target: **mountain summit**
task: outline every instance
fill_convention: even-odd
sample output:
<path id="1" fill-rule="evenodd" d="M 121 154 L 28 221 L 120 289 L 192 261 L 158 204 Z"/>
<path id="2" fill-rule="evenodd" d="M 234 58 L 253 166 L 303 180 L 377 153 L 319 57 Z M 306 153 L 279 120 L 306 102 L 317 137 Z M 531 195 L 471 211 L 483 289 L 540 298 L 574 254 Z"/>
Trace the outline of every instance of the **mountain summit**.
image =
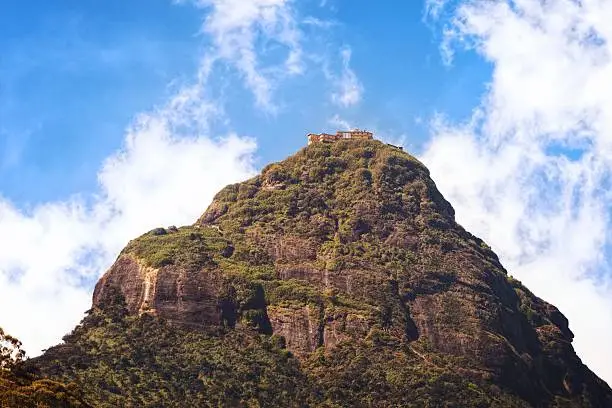
<path id="1" fill-rule="evenodd" d="M 91 310 L 82 323 L 57 346 L 28 363 L 50 378 L 77 383 L 92 406 L 107 407 L 281 406 L 294 407 L 612 407 L 612 390 L 586 367 L 575 354 L 567 319 L 553 306 L 538 298 L 518 281 L 510 277 L 488 245 L 456 224 L 453 208 L 438 191 L 425 165 L 400 149 L 375 140 L 337 140 L 332 143 L 314 142 L 286 160 L 266 166 L 258 177 L 223 188 L 195 224 L 180 228 L 158 228 L 130 242 L 96 286 Z"/>

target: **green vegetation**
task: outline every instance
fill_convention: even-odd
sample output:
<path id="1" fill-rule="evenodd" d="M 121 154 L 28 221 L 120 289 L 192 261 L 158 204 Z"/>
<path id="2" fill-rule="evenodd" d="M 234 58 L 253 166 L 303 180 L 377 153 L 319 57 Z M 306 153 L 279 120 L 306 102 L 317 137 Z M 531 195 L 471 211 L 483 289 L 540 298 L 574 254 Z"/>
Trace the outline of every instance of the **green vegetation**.
<path id="1" fill-rule="evenodd" d="M 298 361 L 279 345 L 278 338 L 260 335 L 248 330 L 213 330 L 206 332 L 181 329 L 147 315 L 140 317 L 128 316 L 119 296 L 114 307 L 93 311 L 65 340 L 66 344 L 52 348 L 42 357 L 28 363 L 34 367 L 43 367 L 43 374 L 56 378 L 75 381 L 83 390 L 89 403 L 96 407 L 265 407 L 274 406 L 297 407 L 316 400 L 308 379 L 300 370 Z"/>
<path id="2" fill-rule="evenodd" d="M 173 228 L 166 229 L 162 228 L 155 229 L 135 240 L 131 241 L 122 253 L 131 253 L 143 260 L 151 267 L 158 268 L 168 265 L 179 263 L 183 266 L 195 269 L 211 264 L 213 260 L 211 254 L 223 256 L 231 255 L 233 249 L 227 240 L 223 239 L 217 229 L 206 227 L 199 228 L 183 227 L 179 229 Z"/>
<path id="3" fill-rule="evenodd" d="M 343 344 L 332 352 L 320 349 L 302 365 L 287 351 L 283 337 L 261 335 L 243 330 L 199 332 L 177 328 L 147 315 L 140 317 L 128 316 L 119 296 L 116 304 L 103 310 L 94 310 L 65 340 L 66 344 L 52 348 L 42 357 L 29 362 L 30 367 L 44 367 L 41 373 L 54 378 L 74 381 L 83 391 L 89 404 L 96 407 L 218 407 L 225 406 L 248 407 L 350 407 L 354 406 L 459 407 L 528 407 L 526 403 L 486 383 L 476 384 L 453 372 L 452 367 L 437 366 L 442 360 L 428 361 L 383 331 L 373 330 L 364 341 Z"/>
<path id="4" fill-rule="evenodd" d="M 23 366 L 55 381 L 74 382 L 92 406 L 99 407 L 480 407 L 579 407 L 612 406 L 612 391 L 583 366 L 571 348 L 572 334 L 563 315 L 508 275 L 488 245 L 456 224 L 452 206 L 441 196 L 424 165 L 410 155 L 376 141 L 341 141 L 331 144 L 313 144 L 284 161 L 266 166 L 260 176 L 224 188 L 194 226 L 158 228 L 130 242 L 101 284 L 110 283 L 82 323 L 59 345 Z M 149 290 L 153 284 L 160 295 L 145 315 L 137 316 L 145 286 Z M 124 295 L 129 303 L 134 315 L 127 312 Z"/>
<path id="5" fill-rule="evenodd" d="M 90 406 L 83 402 L 80 391 L 74 383 L 66 384 L 51 380 L 38 377 L 23 367 L 23 360 L 26 354 L 21 348 L 21 341 L 7 334 L 0 328 L 0 407 L 7 408 L 25 408 L 34 407 L 38 408 L 73 407 L 80 407 L 85 408 Z"/>
<path id="6" fill-rule="evenodd" d="M 5 333 L 1 327 L 0 329 L 0 372 L 13 370 L 15 366 L 21 362 L 25 356 L 25 352 L 21 348 L 22 344 L 18 339 Z"/>
<path id="7" fill-rule="evenodd" d="M 320 348 L 306 364 L 306 368 L 321 388 L 325 390 L 325 402 L 333 407 L 355 407 L 359 406 L 386 407 L 462 407 L 497 407 L 501 408 L 526 407 L 530 405 L 490 384 L 484 383 L 480 386 L 471 382 L 454 367 L 438 366 L 431 362 L 423 359 L 404 345 L 399 344 L 383 332 L 378 331 L 371 334 L 366 341 L 345 344 L 330 353 Z"/>

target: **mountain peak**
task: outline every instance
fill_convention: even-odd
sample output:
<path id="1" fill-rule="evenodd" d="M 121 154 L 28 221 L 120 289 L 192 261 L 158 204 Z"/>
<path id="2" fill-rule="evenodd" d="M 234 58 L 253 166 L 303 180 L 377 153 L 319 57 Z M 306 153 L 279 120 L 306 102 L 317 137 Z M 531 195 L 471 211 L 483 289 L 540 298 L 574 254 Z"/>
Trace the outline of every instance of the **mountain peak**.
<path id="1" fill-rule="evenodd" d="M 223 188 L 193 226 L 155 229 L 130 243 L 95 288 L 94 313 L 105 313 L 119 293 L 128 319 L 156 318 L 176 328 L 220 336 L 233 332 L 276 337 L 300 367 L 299 375 L 310 380 L 302 385 L 312 391 L 310 405 L 320 405 L 323 400 L 344 406 L 373 405 L 367 401 L 380 401 L 380 406 L 425 406 L 426 402 L 435 406 L 604 406 L 612 404 L 612 390 L 581 363 L 571 346 L 572 336 L 567 320 L 555 307 L 538 298 L 507 273 L 487 244 L 456 223 L 453 209 L 438 190 L 425 165 L 404 151 L 374 139 L 338 139 L 332 143 L 314 142 L 283 161 L 266 166 L 257 177 Z"/>

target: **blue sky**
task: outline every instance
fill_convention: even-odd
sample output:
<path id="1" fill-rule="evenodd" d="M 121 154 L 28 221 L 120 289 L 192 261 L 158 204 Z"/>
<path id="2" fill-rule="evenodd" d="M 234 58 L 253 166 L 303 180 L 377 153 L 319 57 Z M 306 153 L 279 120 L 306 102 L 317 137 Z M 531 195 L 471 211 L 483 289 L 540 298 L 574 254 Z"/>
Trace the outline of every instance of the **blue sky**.
<path id="1" fill-rule="evenodd" d="M 20 311 L 0 319 L 0 326 L 23 340 L 31 355 L 59 341 L 89 307 L 92 287 L 128 240 L 156 226 L 189 224 L 199 216 L 222 185 L 252 176 L 267 163 L 283 159 L 305 145 L 305 133 L 351 127 L 370 128 L 380 139 L 401 144 L 426 163 L 437 185 L 456 210 L 458 222 L 490 244 L 510 272 L 540 296 L 559 307 L 569 319 L 578 355 L 605 380 L 612 381 L 612 283 L 610 239 L 612 148 L 612 36 L 607 22 L 612 20 L 612 9 L 606 2 L 482 0 L 367 1 L 363 0 L 60 0 L 4 0 L 0 7 L 0 237 L 11 237 L 0 243 L 0 308 Z"/>
<path id="2" fill-rule="evenodd" d="M 201 32 L 201 14 L 189 5 L 176 6 L 167 0 L 113 1 L 9 1 L 4 3 L 0 19 L 0 47 L 3 51 L 0 67 L 2 78 L 0 93 L 0 145 L 4 149 L 0 158 L 0 190 L 5 197 L 20 205 L 60 199 L 72 194 L 95 191 L 97 171 L 103 159 L 122 146 L 125 128 L 136 114 L 163 103 L 177 81 L 186 81 L 193 76 L 207 39 Z M 310 72 L 283 88 L 279 95 L 282 106 L 277 114 L 271 115 L 246 102 L 252 98 L 232 73 L 222 86 L 228 87 L 226 105 L 234 131 L 258 138 L 258 164 L 282 159 L 303 145 L 305 132 L 335 128 L 327 120 L 337 113 L 361 126 L 372 126 L 393 134 L 409 134 L 408 143 L 418 150 L 427 133 L 427 121 L 437 110 L 455 118 L 465 118 L 477 102 L 487 76 L 487 64 L 472 55 L 463 56 L 452 68 L 443 65 L 434 31 L 423 22 L 423 4 L 413 1 L 400 6 L 392 2 L 373 11 L 368 1 L 355 1 L 348 7 L 339 1 L 321 9 L 315 1 L 299 7 L 304 14 L 334 24 L 327 30 L 313 30 L 320 39 L 309 44 L 315 52 L 335 54 L 340 46 L 350 44 L 352 52 L 351 64 L 365 88 L 363 104 L 347 109 L 335 109 L 327 99 L 328 87 L 322 72 Z"/>
<path id="3" fill-rule="evenodd" d="M 187 7 L 176 7 L 161 1 L 100 2 L 96 1 L 9 1 L 3 3 L 0 19 L 0 46 L 3 50 L 0 68 L 2 75 L 0 94 L 0 117 L 1 129 L 0 144 L 4 149 L 0 165 L 1 191 L 7 197 L 20 203 L 34 203 L 94 189 L 98 167 L 103 159 L 122 145 L 124 129 L 136 113 L 150 108 L 162 100 L 170 82 L 193 71 L 197 62 L 199 16 Z"/>

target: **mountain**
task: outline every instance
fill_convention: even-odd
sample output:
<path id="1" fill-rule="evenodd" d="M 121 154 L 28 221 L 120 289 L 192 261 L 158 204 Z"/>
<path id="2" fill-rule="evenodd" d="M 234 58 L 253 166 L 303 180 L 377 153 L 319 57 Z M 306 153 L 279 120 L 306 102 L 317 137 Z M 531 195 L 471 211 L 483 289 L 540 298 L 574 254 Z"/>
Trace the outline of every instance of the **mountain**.
<path id="1" fill-rule="evenodd" d="M 82 323 L 57 346 L 25 364 L 41 376 L 78 385 L 88 403 L 96 407 L 192 407 L 197 406 L 304 407 L 612 407 L 612 390 L 583 364 L 574 351 L 567 319 L 553 306 L 540 299 L 508 274 L 488 245 L 456 223 L 453 208 L 438 191 L 425 165 L 400 149 L 375 140 L 341 140 L 334 143 L 313 143 L 286 160 L 266 166 L 258 177 L 222 189 L 195 224 L 180 228 L 157 228 L 130 242 L 95 287 L 93 306 Z"/>

